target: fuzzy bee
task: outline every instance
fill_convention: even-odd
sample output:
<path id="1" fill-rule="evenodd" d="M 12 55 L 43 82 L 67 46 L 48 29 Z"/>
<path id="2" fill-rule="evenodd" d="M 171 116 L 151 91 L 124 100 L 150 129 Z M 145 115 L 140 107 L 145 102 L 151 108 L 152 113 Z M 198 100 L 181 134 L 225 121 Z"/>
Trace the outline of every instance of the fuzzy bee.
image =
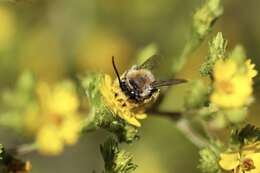
<path id="1" fill-rule="evenodd" d="M 157 78 L 154 72 L 153 72 L 160 60 L 160 56 L 156 55 L 153 55 L 153 56 L 149 58 L 141 65 L 135 65 L 125 72 L 123 74 L 120 78 L 120 76 L 115 63 L 114 57 L 112 57 L 112 61 L 113 67 L 118 79 L 119 85 L 123 93 L 131 100 L 139 104 L 151 99 L 154 95 L 158 95 L 159 92 L 161 87 L 174 85 L 184 83 L 187 81 L 184 79 L 173 79 L 161 80 L 157 79 Z"/>

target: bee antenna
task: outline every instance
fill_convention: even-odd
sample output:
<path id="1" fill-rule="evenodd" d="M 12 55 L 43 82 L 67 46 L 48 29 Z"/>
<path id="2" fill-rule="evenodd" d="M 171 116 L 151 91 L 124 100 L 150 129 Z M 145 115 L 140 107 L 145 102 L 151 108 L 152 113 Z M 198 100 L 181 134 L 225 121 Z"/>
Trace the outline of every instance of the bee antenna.
<path id="1" fill-rule="evenodd" d="M 113 67 L 118 79 L 120 85 L 120 87 L 122 83 L 120 77 L 120 76 L 117 69 L 116 64 L 115 66 L 114 56 L 112 56 L 112 63 Z"/>

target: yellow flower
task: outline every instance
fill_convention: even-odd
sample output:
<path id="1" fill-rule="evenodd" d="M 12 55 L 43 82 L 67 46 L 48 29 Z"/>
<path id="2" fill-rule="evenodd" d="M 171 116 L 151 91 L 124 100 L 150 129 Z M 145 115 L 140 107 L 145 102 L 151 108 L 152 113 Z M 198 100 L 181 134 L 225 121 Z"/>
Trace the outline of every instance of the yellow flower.
<path id="1" fill-rule="evenodd" d="M 46 83 L 42 82 L 38 84 L 36 93 L 38 97 L 38 108 L 27 112 L 27 115 L 25 119 L 28 122 L 25 124 L 30 124 L 30 122 L 38 125 L 37 129 L 32 125 L 27 126 L 32 129 L 27 130 L 31 131 L 35 130 L 36 136 L 36 141 L 37 147 L 40 152 L 44 154 L 50 154 L 55 155 L 60 153 L 63 151 L 64 145 L 72 145 L 76 143 L 78 139 L 81 126 L 80 125 L 80 120 L 78 110 L 79 105 L 79 101 L 74 87 L 71 83 L 67 81 L 56 85 L 52 87 Z"/>
<path id="2" fill-rule="evenodd" d="M 247 62 L 244 64 L 249 64 L 251 65 L 246 65 L 248 68 L 247 72 L 242 72 L 238 65 L 234 60 L 229 59 L 224 61 L 222 60 L 217 61 L 215 65 L 213 70 L 214 82 L 214 90 L 212 95 L 211 96 L 211 102 L 221 107 L 228 108 L 233 108 L 242 106 L 248 103 L 248 101 L 251 96 L 253 90 L 252 87 L 252 77 L 256 76 L 256 71 L 253 69 L 251 64 Z"/>
<path id="3" fill-rule="evenodd" d="M 157 95 L 154 95 L 153 98 L 149 99 L 142 104 L 140 104 L 136 103 L 131 100 L 122 92 L 120 87 L 118 81 L 116 81 L 112 82 L 111 76 L 105 75 L 104 80 L 100 87 L 100 91 L 103 97 L 103 99 L 107 107 L 111 110 L 113 114 L 118 116 L 128 122 L 128 123 L 137 127 L 140 127 L 141 125 L 138 119 L 144 119 L 148 116 L 144 113 L 144 108 L 145 104 L 149 103 L 152 99 L 157 97 Z"/>
<path id="4" fill-rule="evenodd" d="M 245 63 L 247 68 L 247 72 L 250 79 L 251 77 L 251 79 L 255 77 L 257 74 L 258 73 L 257 70 L 253 69 L 255 68 L 255 64 L 252 64 L 251 59 L 248 59 Z"/>
<path id="5" fill-rule="evenodd" d="M 227 171 L 231 171 L 235 173 L 259 173 L 260 171 L 260 159 L 259 144 L 254 144 L 252 145 L 248 145 L 242 148 L 243 149 L 239 152 L 227 153 L 223 153 L 220 155 L 221 159 L 220 158 L 219 164 L 221 168 Z"/>

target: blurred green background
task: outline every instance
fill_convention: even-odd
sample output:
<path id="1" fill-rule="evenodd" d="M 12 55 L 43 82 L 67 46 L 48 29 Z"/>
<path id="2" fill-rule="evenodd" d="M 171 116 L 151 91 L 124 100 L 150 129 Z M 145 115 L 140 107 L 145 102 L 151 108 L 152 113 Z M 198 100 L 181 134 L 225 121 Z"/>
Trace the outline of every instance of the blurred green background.
<path id="1" fill-rule="evenodd" d="M 19 74 L 28 69 L 34 72 L 38 78 L 52 83 L 56 81 L 93 71 L 99 71 L 113 75 L 110 56 L 114 55 L 121 72 L 135 62 L 135 57 L 141 49 L 152 43 L 156 44 L 160 52 L 164 57 L 172 59 L 180 54 L 189 32 L 193 12 L 203 2 L 199 0 L 157 0 L 151 1 L 143 0 L 19 0 L 0 0 L 0 89 L 13 87 Z M 141 130 L 141 140 L 129 146 L 122 146 L 134 153 L 134 162 L 139 165 L 136 173 L 175 173 L 179 172 L 194 173 L 199 172 L 196 167 L 198 160 L 197 149 L 176 130 L 175 123 L 159 117 L 151 117 L 144 121 Z M 222 31 L 225 38 L 229 40 L 229 49 L 239 43 L 244 45 L 248 55 L 257 65 L 258 71 L 260 66 L 260 24 L 259 20 L 260 12 L 260 0 L 254 0 L 246 1 L 242 0 L 224 0 L 225 12 L 216 25 L 211 36 L 218 31 Z M 33 173 L 55 173 L 59 172 L 66 173 L 91 173 L 94 169 L 97 173 L 103 170 L 103 162 L 99 150 L 99 145 L 106 139 L 107 133 L 102 130 L 83 135 L 79 143 L 74 147 L 67 147 L 62 155 L 55 157 L 44 157 L 34 153 L 26 156 L 33 164 Z M 192 79 L 200 78 L 198 70 L 207 53 L 208 40 L 205 40 L 201 47 L 189 57 L 189 61 L 178 75 L 183 78 Z M 186 90 L 185 86 L 178 86 L 173 88 L 163 107 L 168 110 L 179 110 L 182 105 L 182 99 Z M 8 146 L 13 146 L 21 141 L 12 131 L 1 128 L 0 141 Z M 256 87 L 255 92 L 256 101 L 250 109 L 250 121 L 260 126 L 260 119 L 258 115 L 260 103 L 257 99 L 260 95 Z"/>

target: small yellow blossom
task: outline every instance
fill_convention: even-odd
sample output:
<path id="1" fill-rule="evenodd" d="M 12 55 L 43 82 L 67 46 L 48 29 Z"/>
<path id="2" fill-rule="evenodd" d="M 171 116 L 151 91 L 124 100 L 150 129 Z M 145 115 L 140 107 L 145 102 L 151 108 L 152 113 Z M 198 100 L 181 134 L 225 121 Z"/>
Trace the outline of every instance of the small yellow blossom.
<path id="1" fill-rule="evenodd" d="M 211 102 L 221 107 L 228 108 L 233 108 L 242 106 L 248 103 L 248 101 L 251 96 L 253 90 L 252 85 L 252 79 L 256 74 L 256 70 L 253 69 L 254 65 L 251 64 L 250 61 L 246 61 L 245 64 L 247 68 L 247 72 L 243 72 L 235 61 L 231 59 L 224 60 L 226 61 L 221 60 L 217 61 L 215 65 L 213 70 L 214 82 L 214 90 L 212 95 L 211 96 Z"/>
<path id="2" fill-rule="evenodd" d="M 36 135 L 36 144 L 39 151 L 44 154 L 56 155 L 62 152 L 65 145 L 72 145 L 76 143 L 78 139 L 80 130 L 80 120 L 78 110 L 79 105 L 79 101 L 74 87 L 71 82 L 65 82 L 51 87 L 46 83 L 42 82 L 37 85 L 36 90 L 38 101 L 37 109 L 33 109 L 27 112 L 25 119 L 27 124 L 37 124 L 38 126 L 31 125 L 27 126 L 29 132 L 35 131 Z"/>
<path id="3" fill-rule="evenodd" d="M 220 156 L 221 157 L 219 163 L 219 164 L 222 169 L 236 173 L 259 173 L 260 171 L 260 158 L 259 143 L 257 144 L 258 143 L 249 145 L 243 147 L 241 151 L 239 152 L 226 153 L 222 153 Z"/>
<path id="4" fill-rule="evenodd" d="M 116 81 L 112 82 L 111 76 L 105 75 L 104 80 L 100 87 L 100 91 L 103 97 L 105 103 L 107 107 L 111 110 L 113 114 L 118 116 L 128 122 L 128 123 L 137 127 L 140 127 L 141 125 L 138 119 L 144 119 L 148 116 L 144 113 L 144 108 L 145 104 L 149 103 L 153 98 L 157 97 L 156 93 L 152 98 L 147 100 L 142 104 L 135 103 L 135 102 L 131 100 L 122 92 L 120 87 L 118 81 Z"/>

